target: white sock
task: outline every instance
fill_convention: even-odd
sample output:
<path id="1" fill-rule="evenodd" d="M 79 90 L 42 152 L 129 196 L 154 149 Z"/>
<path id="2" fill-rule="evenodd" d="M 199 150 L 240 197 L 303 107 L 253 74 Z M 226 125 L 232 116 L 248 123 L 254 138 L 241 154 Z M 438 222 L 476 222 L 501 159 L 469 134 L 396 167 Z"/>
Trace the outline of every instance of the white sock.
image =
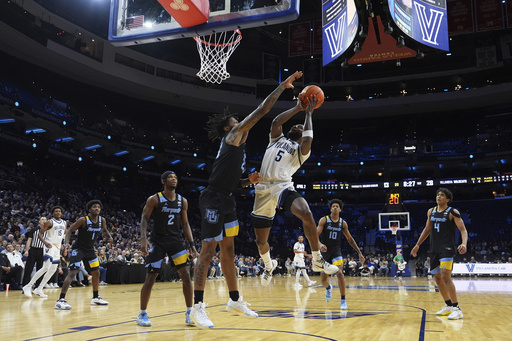
<path id="1" fill-rule="evenodd" d="M 147 310 L 140 310 L 140 313 L 147 313 Z"/>
<path id="2" fill-rule="evenodd" d="M 268 251 L 264 254 L 260 254 L 261 257 L 265 264 L 265 269 L 270 270 L 272 267 L 272 262 L 270 254 L 270 251 Z"/>
<path id="3" fill-rule="evenodd" d="M 320 251 L 312 251 L 312 255 L 314 260 L 316 261 L 320 259 L 321 259 L 321 255 Z"/>
<path id="4" fill-rule="evenodd" d="M 301 272 L 302 270 L 303 275 L 308 282 L 310 282 L 310 279 L 307 273 L 306 269 L 302 269 Z"/>
<path id="5" fill-rule="evenodd" d="M 299 283 L 301 271 L 301 269 L 297 269 L 296 276 L 296 283 Z"/>

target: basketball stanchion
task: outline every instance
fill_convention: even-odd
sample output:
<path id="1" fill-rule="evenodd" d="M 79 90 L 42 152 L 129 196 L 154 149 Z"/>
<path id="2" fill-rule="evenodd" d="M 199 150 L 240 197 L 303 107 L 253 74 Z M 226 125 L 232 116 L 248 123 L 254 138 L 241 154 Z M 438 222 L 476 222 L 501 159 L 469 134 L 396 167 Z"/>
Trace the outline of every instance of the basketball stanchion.
<path id="1" fill-rule="evenodd" d="M 205 36 L 193 37 L 197 44 L 197 48 L 200 55 L 201 63 L 200 71 L 196 74 L 200 79 L 212 83 L 217 83 L 219 84 L 230 77 L 229 71 L 227 73 L 226 65 L 231 55 L 238 46 L 242 38 L 241 32 L 237 29 L 229 36 L 230 31 L 226 32 L 220 32 Z"/>

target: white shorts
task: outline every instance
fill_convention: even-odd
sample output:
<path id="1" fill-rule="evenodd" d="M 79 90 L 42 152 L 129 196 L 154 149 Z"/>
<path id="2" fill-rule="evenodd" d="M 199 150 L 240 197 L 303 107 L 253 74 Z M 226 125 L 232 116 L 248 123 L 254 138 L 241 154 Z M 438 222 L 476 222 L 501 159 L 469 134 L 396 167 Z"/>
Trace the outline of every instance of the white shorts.
<path id="1" fill-rule="evenodd" d="M 280 182 L 278 183 L 260 183 L 256 185 L 255 190 L 255 198 L 252 216 L 258 217 L 269 218 L 273 218 L 275 215 L 279 200 L 282 192 L 289 188 L 294 191 L 293 182 Z"/>
<path id="2" fill-rule="evenodd" d="M 49 259 L 51 260 L 53 264 L 58 264 L 60 261 L 60 246 L 59 246 L 52 244 L 52 248 L 48 248 L 45 246 L 43 250 L 44 252 L 44 256 L 43 254 L 44 261 L 48 260 Z"/>
<path id="3" fill-rule="evenodd" d="M 293 264 L 296 268 L 305 268 L 305 263 L 304 259 L 299 259 L 295 258 Z"/>

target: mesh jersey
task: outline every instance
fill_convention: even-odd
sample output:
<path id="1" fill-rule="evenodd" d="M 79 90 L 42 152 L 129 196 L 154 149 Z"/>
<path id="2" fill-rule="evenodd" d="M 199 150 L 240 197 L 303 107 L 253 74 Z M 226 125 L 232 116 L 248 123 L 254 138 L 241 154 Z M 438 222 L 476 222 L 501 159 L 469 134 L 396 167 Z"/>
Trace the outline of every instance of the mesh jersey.
<path id="1" fill-rule="evenodd" d="M 66 228 L 66 222 L 62 219 L 58 221 L 52 217 L 51 222 L 52 224 L 49 229 L 47 229 L 45 240 L 53 245 L 58 246 L 60 250 L 60 247 L 63 239 L 65 235 L 64 233 Z"/>
<path id="2" fill-rule="evenodd" d="M 95 241 L 97 237 L 102 231 L 102 217 L 98 215 L 97 222 L 93 222 L 89 215 L 85 217 L 86 219 L 86 227 L 79 227 L 78 237 L 75 245 L 82 248 L 93 249 Z"/>
<path id="3" fill-rule="evenodd" d="M 455 234 L 456 225 L 454 221 L 449 219 L 452 208 L 449 207 L 443 211 L 439 212 L 436 205 L 433 209 L 429 219 L 431 224 L 430 237 L 430 252 L 434 253 L 449 252 L 455 252 Z"/>
<path id="4" fill-rule="evenodd" d="M 296 242 L 294 245 L 293 249 L 296 250 L 301 251 L 305 251 L 305 245 L 302 243 Z M 304 254 L 302 253 L 295 253 L 295 260 L 304 260 Z"/>
<path id="5" fill-rule="evenodd" d="M 321 238 L 323 244 L 326 245 L 328 252 L 335 253 L 341 251 L 341 237 L 343 230 L 343 220 L 340 216 L 337 222 L 332 221 L 331 216 L 325 216 L 326 222 L 322 231 Z"/>
<path id="6" fill-rule="evenodd" d="M 154 210 L 152 214 L 154 221 L 153 234 L 157 236 L 180 236 L 181 220 L 181 214 L 183 203 L 182 195 L 176 194 L 176 198 L 173 202 L 167 199 L 161 191 L 156 195 L 158 195 L 159 202 L 158 207 Z"/>
<path id="7" fill-rule="evenodd" d="M 225 142 L 225 138 L 223 138 L 218 151 L 209 180 L 209 185 L 226 192 L 230 193 L 238 188 L 241 176 L 245 169 L 245 160 L 246 156 L 245 151 L 245 143 L 240 146 L 236 146 L 230 145 Z"/>
<path id="8" fill-rule="evenodd" d="M 262 182 L 277 181 L 288 182 L 292 182 L 292 176 L 301 166 L 303 162 L 309 158 L 310 152 L 306 155 L 301 155 L 300 146 L 297 142 L 291 140 L 285 137 L 282 133 L 278 138 L 271 138 L 264 155 L 261 167 L 260 173 L 262 177 Z"/>

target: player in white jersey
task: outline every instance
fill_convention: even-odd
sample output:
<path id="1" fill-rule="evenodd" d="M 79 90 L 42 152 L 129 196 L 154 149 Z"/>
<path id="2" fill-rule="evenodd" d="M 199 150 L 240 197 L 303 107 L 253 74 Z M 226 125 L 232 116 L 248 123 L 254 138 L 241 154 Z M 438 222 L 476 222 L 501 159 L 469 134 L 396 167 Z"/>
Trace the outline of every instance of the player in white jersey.
<path id="1" fill-rule="evenodd" d="M 310 156 L 313 136 L 312 114 L 317 103 L 316 98 L 312 98 L 307 107 L 303 108 L 299 99 L 296 106 L 278 115 L 272 122 L 270 134 L 270 141 L 264 156 L 260 172 L 262 179 L 255 189 L 256 195 L 252 215 L 257 244 L 260 255 L 265 263 L 265 270 L 261 277 L 261 285 L 268 285 L 271 281 L 273 271 L 277 265 L 277 261 L 271 259 L 268 238 L 277 207 L 285 211 L 289 211 L 302 220 L 306 237 L 307 237 L 312 250 L 313 262 L 313 270 L 317 272 L 323 271 L 329 275 L 338 271 L 338 267 L 325 262 L 319 250 L 320 245 L 318 235 L 316 231 L 316 223 L 306 200 L 295 191 L 291 177 Z M 305 123 L 293 125 L 285 138 L 281 126 L 299 112 L 305 110 L 306 114 Z"/>
<path id="2" fill-rule="evenodd" d="M 51 209 L 52 214 L 52 218 L 45 223 L 39 232 L 38 237 L 44 244 L 44 262 L 42 268 L 36 272 L 28 284 L 23 287 L 23 293 L 28 297 L 32 297 L 31 289 L 38 278 L 45 274 L 38 287 L 32 293 L 44 298 L 48 297 L 43 291 L 43 289 L 46 284 L 54 274 L 60 261 L 60 250 L 66 231 L 67 224 L 62 218 L 63 210 L 61 206 L 56 206 Z M 43 236 L 46 231 L 46 240 Z"/>
<path id="3" fill-rule="evenodd" d="M 305 257 L 311 257 L 305 250 L 305 246 L 303 242 L 303 236 L 298 236 L 298 242 L 295 243 L 293 249 L 295 254 L 293 264 L 296 269 L 296 276 L 295 287 L 303 287 L 300 283 L 300 277 L 301 273 L 305 278 L 310 286 L 314 285 L 317 281 L 311 281 L 307 273 L 305 263 Z"/>

